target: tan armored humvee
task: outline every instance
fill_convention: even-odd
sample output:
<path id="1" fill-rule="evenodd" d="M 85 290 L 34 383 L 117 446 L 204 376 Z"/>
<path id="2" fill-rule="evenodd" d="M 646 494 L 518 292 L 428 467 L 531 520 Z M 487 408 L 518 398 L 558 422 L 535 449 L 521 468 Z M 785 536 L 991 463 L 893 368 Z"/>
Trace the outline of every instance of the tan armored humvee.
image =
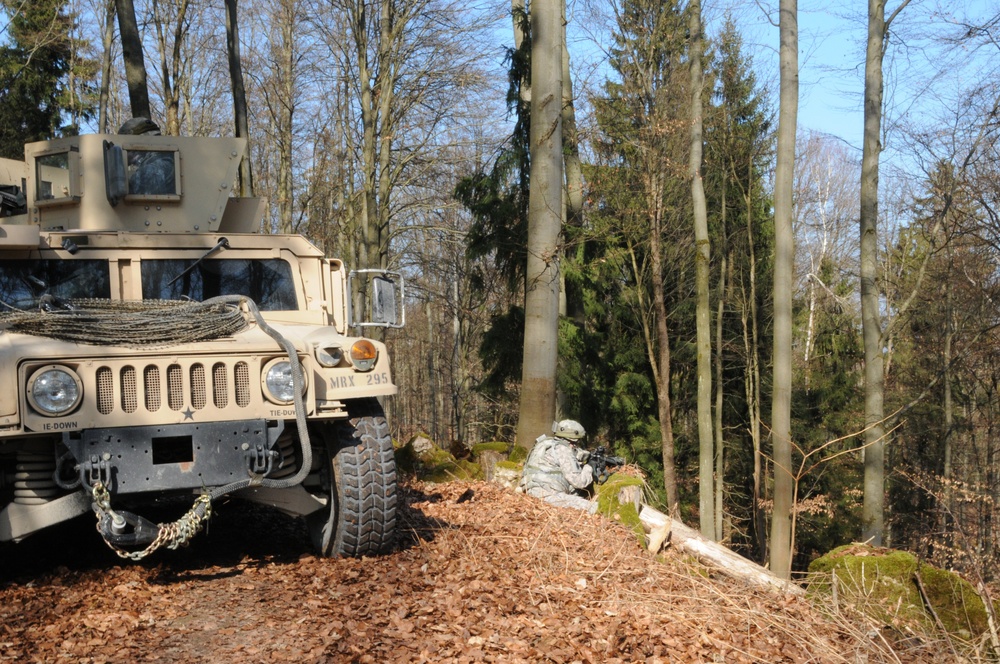
<path id="1" fill-rule="evenodd" d="M 362 555 L 384 551 L 393 541 L 397 495 L 393 448 L 378 397 L 396 393 L 385 345 L 356 334 L 368 326 L 400 327 L 403 322 L 402 277 L 394 273 L 364 271 L 348 273 L 340 260 L 327 258 L 301 235 L 256 235 L 265 208 L 259 200 L 234 198 L 231 189 L 246 146 L 243 139 L 116 135 L 89 135 L 28 144 L 24 163 L 0 159 L 0 390 L 0 541 L 14 541 L 92 510 L 104 539 L 121 555 L 138 559 L 159 547 L 184 545 L 210 516 L 213 501 L 226 494 L 270 505 L 305 520 L 321 555 Z M 151 503 L 178 496 L 185 512 L 175 521 L 155 523 L 140 515 Z M 351 292 L 360 293 L 357 320 L 352 319 Z"/>

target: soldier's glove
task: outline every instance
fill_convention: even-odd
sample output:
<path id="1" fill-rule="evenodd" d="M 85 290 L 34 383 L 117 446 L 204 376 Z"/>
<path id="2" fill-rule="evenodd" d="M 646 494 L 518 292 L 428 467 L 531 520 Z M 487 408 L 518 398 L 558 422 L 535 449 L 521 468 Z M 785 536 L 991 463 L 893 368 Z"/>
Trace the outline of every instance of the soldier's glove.
<path id="1" fill-rule="evenodd" d="M 576 451 L 576 458 L 579 463 L 584 464 L 589 460 L 591 453 L 589 450 L 578 448 Z"/>

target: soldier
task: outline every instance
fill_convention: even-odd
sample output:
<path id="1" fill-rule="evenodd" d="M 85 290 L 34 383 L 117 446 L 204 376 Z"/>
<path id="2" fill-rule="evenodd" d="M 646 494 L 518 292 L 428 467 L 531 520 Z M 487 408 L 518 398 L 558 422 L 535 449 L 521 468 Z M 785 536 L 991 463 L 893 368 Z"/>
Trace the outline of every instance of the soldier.
<path id="1" fill-rule="evenodd" d="M 585 497 L 582 492 L 593 483 L 593 468 L 586 464 L 589 452 L 573 444 L 584 437 L 586 431 L 577 421 L 563 420 L 553 425 L 553 436 L 539 436 L 525 463 L 520 485 L 527 494 L 540 498 L 553 505 L 581 509 L 593 514 L 597 509 L 597 504 Z"/>

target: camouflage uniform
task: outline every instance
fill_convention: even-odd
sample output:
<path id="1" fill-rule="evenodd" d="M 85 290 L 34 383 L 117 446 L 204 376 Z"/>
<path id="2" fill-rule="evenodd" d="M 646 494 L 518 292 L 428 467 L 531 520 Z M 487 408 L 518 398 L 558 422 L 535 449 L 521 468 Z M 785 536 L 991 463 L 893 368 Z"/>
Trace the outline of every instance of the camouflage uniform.
<path id="1" fill-rule="evenodd" d="M 556 437 L 543 437 L 537 441 L 525 463 L 521 481 L 521 485 L 527 494 L 540 498 L 551 504 L 562 507 L 570 507 L 584 510 L 592 514 L 596 512 L 597 504 L 576 492 L 588 488 L 593 481 L 593 470 L 591 466 L 579 463 L 580 452 L 567 440 Z"/>

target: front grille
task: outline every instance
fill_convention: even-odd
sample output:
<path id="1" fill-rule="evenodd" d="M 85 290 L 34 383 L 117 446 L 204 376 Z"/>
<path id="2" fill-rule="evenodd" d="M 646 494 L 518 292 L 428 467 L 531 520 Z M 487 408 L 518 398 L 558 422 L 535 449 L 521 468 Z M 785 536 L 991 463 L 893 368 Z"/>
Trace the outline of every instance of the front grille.
<path id="1" fill-rule="evenodd" d="M 149 413 L 156 413 L 164 403 L 175 412 L 189 407 L 195 410 L 202 410 L 210 403 L 221 410 L 232 403 L 244 409 L 251 404 L 250 371 L 246 361 L 220 362 L 212 364 L 211 371 L 207 371 L 205 365 L 197 362 L 186 365 L 175 363 L 163 365 L 153 364 L 137 365 L 99 366 L 95 372 L 98 412 L 106 416 L 116 411 L 129 414 L 144 410 Z"/>

